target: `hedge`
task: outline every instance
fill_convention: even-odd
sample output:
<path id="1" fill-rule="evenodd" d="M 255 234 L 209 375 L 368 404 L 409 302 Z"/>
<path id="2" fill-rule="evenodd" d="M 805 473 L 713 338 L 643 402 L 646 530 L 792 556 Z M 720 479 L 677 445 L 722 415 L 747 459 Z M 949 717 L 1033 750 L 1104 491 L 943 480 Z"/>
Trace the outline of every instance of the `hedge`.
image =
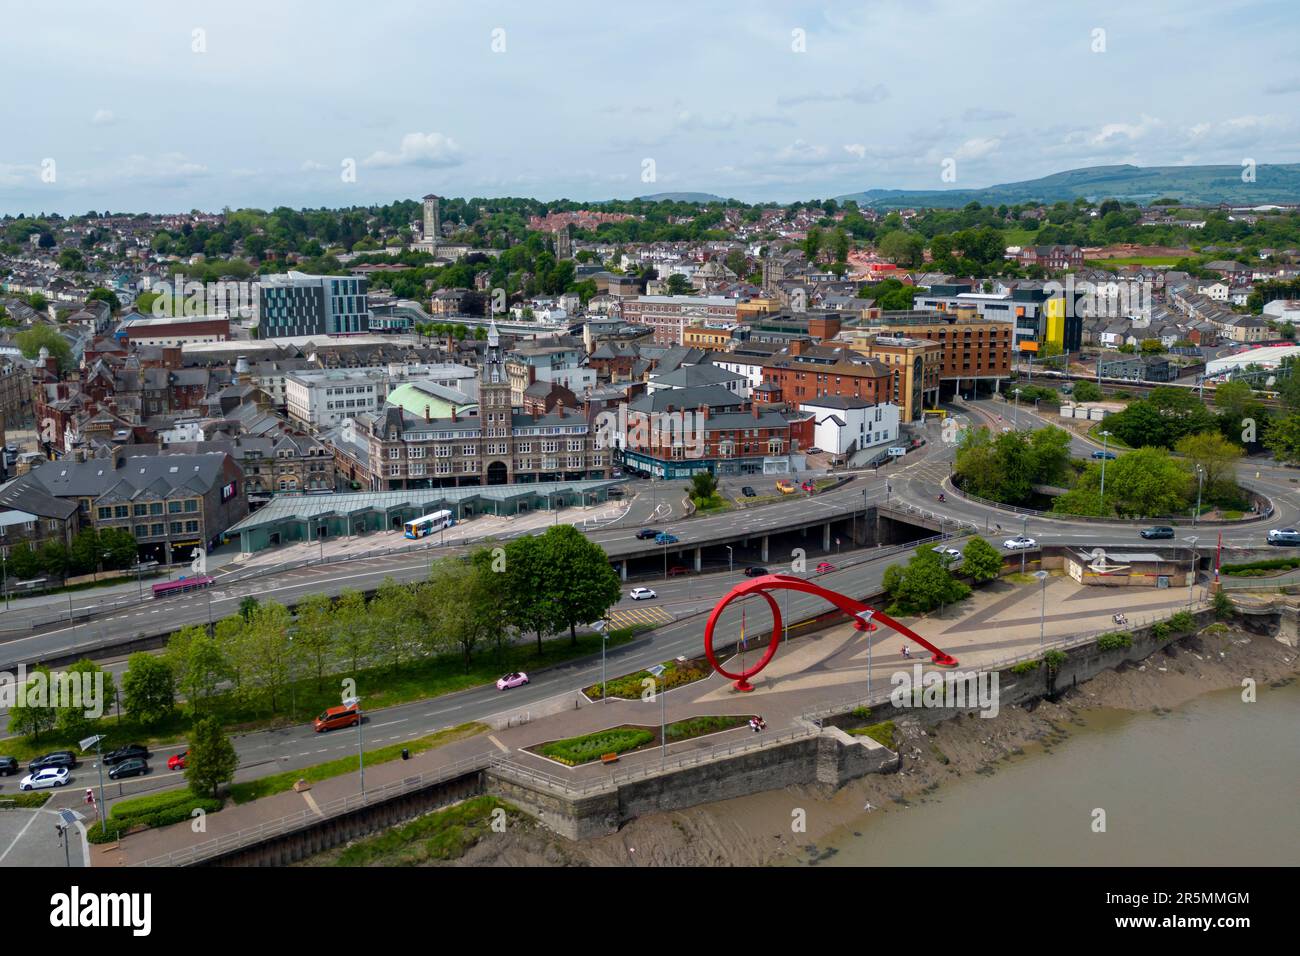
<path id="1" fill-rule="evenodd" d="M 1111 650 L 1132 647 L 1132 636 L 1129 632 L 1119 631 L 1117 632 L 1110 632 L 1100 635 L 1097 640 L 1097 644 L 1100 650 L 1106 651 Z"/>
<path id="2" fill-rule="evenodd" d="M 191 819 L 194 810 L 199 809 L 207 813 L 218 812 L 224 803 L 219 799 L 197 796 L 187 789 L 183 789 L 121 802 L 113 807 L 108 818 L 102 826 L 98 821 L 87 828 L 87 840 L 92 843 L 110 842 L 118 839 L 129 831 L 140 826 L 152 828 L 165 826 Z"/>
<path id="3" fill-rule="evenodd" d="M 1011 674 L 1022 675 L 1035 672 L 1042 666 L 1042 661 L 1038 660 L 1031 660 L 1014 664 L 1010 669 Z"/>
<path id="4" fill-rule="evenodd" d="M 568 765 L 573 766 L 596 760 L 607 753 L 621 753 L 635 749 L 653 741 L 656 734 L 644 728 L 620 727 L 591 734 L 547 743 L 538 748 L 542 755 Z"/>
<path id="5" fill-rule="evenodd" d="M 891 750 L 895 749 L 895 726 L 893 721 L 887 721 L 849 731 L 850 735 L 857 736 L 867 736 Z"/>
<path id="6" fill-rule="evenodd" d="M 1219 568 L 1223 574 L 1253 576 L 1250 572 L 1280 570 L 1288 570 L 1300 567 L 1300 557 L 1270 559 L 1234 564 L 1224 564 Z"/>

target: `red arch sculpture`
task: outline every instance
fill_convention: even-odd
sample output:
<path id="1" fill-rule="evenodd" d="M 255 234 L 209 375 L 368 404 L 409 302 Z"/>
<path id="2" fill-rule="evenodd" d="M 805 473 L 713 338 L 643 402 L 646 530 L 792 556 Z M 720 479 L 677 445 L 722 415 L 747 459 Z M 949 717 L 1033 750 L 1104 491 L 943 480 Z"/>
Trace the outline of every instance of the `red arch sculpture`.
<path id="1" fill-rule="evenodd" d="M 707 621 L 704 638 L 706 655 L 714 671 L 735 682 L 735 688 L 741 692 L 754 689 L 748 680 L 761 671 L 773 658 L 779 645 L 783 622 L 778 605 L 771 592 L 779 590 L 795 590 L 822 597 L 854 618 L 854 627 L 861 631 L 875 630 L 873 620 L 878 620 L 901 635 L 912 640 L 931 652 L 931 663 L 943 667 L 957 667 L 958 660 L 930 643 L 902 624 L 864 603 L 804 579 L 785 575 L 770 574 L 737 584 L 715 607 Z M 725 670 L 717 660 L 713 646 L 714 628 L 723 611 L 731 602 L 757 593 L 767 601 L 773 616 L 774 630 L 766 651 L 755 665 L 738 674 Z"/>

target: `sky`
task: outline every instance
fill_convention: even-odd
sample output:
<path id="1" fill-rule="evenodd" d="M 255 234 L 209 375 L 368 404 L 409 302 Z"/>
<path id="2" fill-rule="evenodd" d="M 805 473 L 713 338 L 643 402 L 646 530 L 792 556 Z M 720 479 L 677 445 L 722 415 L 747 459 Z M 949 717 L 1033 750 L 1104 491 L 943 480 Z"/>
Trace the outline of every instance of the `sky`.
<path id="1" fill-rule="evenodd" d="M 152 2 L 11 0 L 0 14 L 0 214 L 139 212 L 366 205 L 426 195 L 595 200 L 672 192 L 707 192 L 750 202 L 824 198 L 871 188 L 974 188 L 1093 165 L 1300 162 L 1300 15 L 1295 0 L 1101 0 L 1070 4 L 1037 0 L 961 0 L 617 2 L 450 0 Z"/>

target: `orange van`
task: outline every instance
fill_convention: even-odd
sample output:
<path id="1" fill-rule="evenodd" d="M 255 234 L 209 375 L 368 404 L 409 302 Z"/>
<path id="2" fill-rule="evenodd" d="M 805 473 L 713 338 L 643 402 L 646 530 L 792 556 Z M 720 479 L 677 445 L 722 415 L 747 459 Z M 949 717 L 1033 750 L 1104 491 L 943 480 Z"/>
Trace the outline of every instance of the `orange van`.
<path id="1" fill-rule="evenodd" d="M 319 732 L 353 726 L 359 723 L 360 717 L 360 710 L 357 704 L 342 705 L 329 708 L 314 719 L 314 731 Z"/>

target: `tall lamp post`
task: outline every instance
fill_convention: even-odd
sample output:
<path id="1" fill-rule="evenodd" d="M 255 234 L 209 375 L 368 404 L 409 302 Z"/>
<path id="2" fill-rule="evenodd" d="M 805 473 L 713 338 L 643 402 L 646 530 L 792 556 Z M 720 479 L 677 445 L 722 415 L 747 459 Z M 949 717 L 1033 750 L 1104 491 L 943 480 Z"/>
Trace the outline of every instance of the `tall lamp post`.
<path id="1" fill-rule="evenodd" d="M 1026 571 L 1027 547 L 1022 546 L 1021 550 L 1022 556 L 1022 567 L 1021 572 L 1023 575 Z M 1022 539 L 1027 537 L 1027 520 L 1028 516 L 1024 515 L 1022 518 Z"/>
<path id="2" fill-rule="evenodd" d="M 661 708 L 661 770 L 666 769 L 666 733 L 665 702 L 666 688 L 662 686 L 660 678 L 666 669 L 663 664 L 657 664 L 646 669 L 656 679 L 656 695 L 660 698 Z"/>
<path id="3" fill-rule="evenodd" d="M 1189 544 L 1193 547 L 1193 557 L 1189 577 L 1189 611 L 1192 607 L 1194 598 L 1194 591 L 1197 574 L 1197 568 L 1199 557 L 1195 549 L 1195 545 L 1198 539 L 1198 536 L 1189 536 L 1187 540 Z"/>
<path id="4" fill-rule="evenodd" d="M 1192 519 L 1194 527 L 1198 522 L 1201 509 L 1203 480 L 1205 472 L 1203 466 L 1198 464 L 1196 468 L 1198 479 L 1198 493 L 1196 509 Z"/>
<path id="5" fill-rule="evenodd" d="M 1099 495 L 1104 506 L 1104 495 L 1105 473 L 1108 451 L 1107 452 L 1108 442 L 1111 432 L 1103 430 L 1100 434 L 1103 438 L 1103 453 L 1101 463 L 1101 474 L 1100 491 Z"/>
<path id="6" fill-rule="evenodd" d="M 99 784 L 100 798 L 96 808 L 102 832 L 104 823 L 104 802 L 105 804 L 103 769 L 102 742 L 104 735 L 97 734 L 79 741 L 80 749 L 84 752 L 94 747 L 97 753 L 97 761 L 99 777 Z"/>
<path id="7" fill-rule="evenodd" d="M 362 730 L 364 715 L 358 712 L 358 745 L 360 793 L 363 799 L 365 794 L 364 781 L 364 758 L 363 735 Z M 342 702 L 345 707 L 359 706 L 361 698 L 357 697 L 347 697 Z"/>
<path id="8" fill-rule="evenodd" d="M 1014 389 L 1013 393 L 1015 397 L 1014 406 L 1014 421 L 1013 426 L 1015 430 L 1018 430 L 1018 404 L 1020 395 L 1022 390 L 1018 387 Z"/>
<path id="9" fill-rule="evenodd" d="M 1039 580 L 1041 596 L 1040 605 L 1040 633 L 1039 650 L 1041 655 L 1043 650 L 1044 642 L 1045 618 L 1045 583 L 1050 574 L 1044 570 L 1041 569 L 1035 572 L 1035 577 Z"/>
<path id="10" fill-rule="evenodd" d="M 601 636 L 602 642 L 602 662 L 601 666 L 602 672 L 602 689 L 601 700 L 602 704 L 606 702 L 607 698 L 606 691 L 606 649 L 608 637 L 608 626 L 604 619 L 593 623 L 591 626 Z"/>
<path id="11" fill-rule="evenodd" d="M 734 554 L 732 546 L 725 546 L 729 556 L 729 574 L 734 573 Z"/>

